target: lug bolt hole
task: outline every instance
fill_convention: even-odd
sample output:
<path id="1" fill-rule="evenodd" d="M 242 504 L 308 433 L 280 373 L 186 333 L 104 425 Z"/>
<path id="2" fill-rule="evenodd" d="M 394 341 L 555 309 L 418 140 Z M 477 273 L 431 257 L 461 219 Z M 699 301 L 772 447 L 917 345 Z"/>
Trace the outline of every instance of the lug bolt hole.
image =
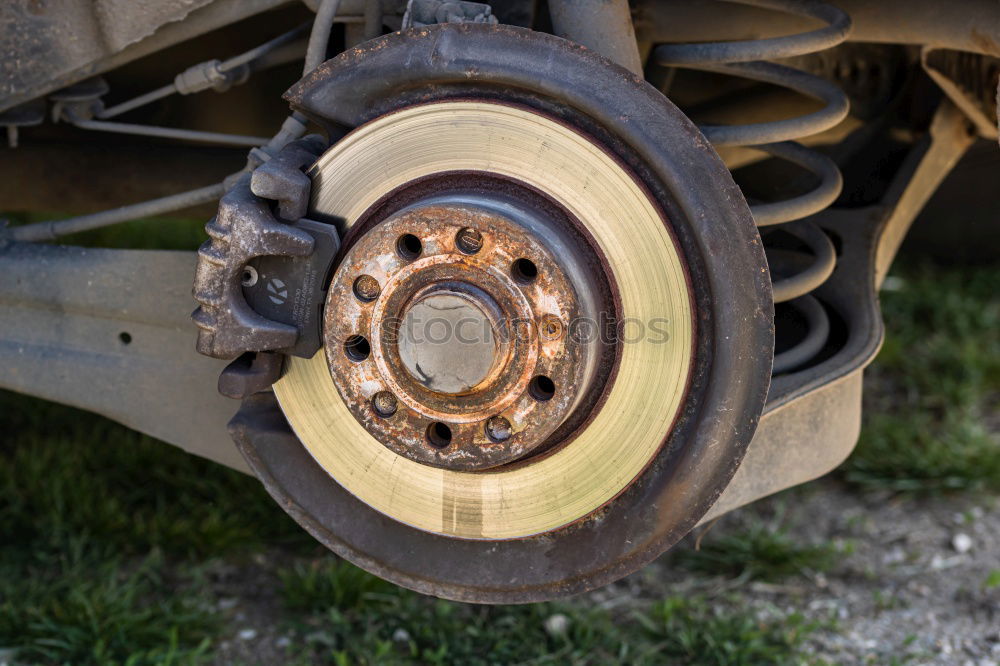
<path id="1" fill-rule="evenodd" d="M 387 418 L 395 414 L 398 407 L 397 400 L 393 394 L 387 391 L 380 391 L 372 396 L 371 402 L 372 408 L 379 417 Z"/>
<path id="2" fill-rule="evenodd" d="M 473 228 L 465 227 L 460 230 L 456 236 L 456 245 L 460 251 L 466 254 L 476 254 L 482 249 L 483 241 L 481 233 Z"/>
<path id="3" fill-rule="evenodd" d="M 485 431 L 487 436 L 491 441 L 498 442 L 502 442 L 508 440 L 512 434 L 512 430 L 510 422 L 504 417 L 500 416 L 494 416 L 487 419 L 485 426 Z"/>
<path id="4" fill-rule="evenodd" d="M 248 265 L 244 267 L 241 277 L 241 284 L 245 287 L 252 287 L 258 282 L 258 271 L 252 266 Z"/>
<path id="5" fill-rule="evenodd" d="M 434 448 L 441 449 L 448 447 L 451 443 L 452 439 L 452 434 L 451 430 L 446 424 L 439 422 L 434 422 L 429 425 L 426 434 L 428 443 Z"/>
<path id="6" fill-rule="evenodd" d="M 380 293 L 381 288 L 377 280 L 370 275 L 365 274 L 358 277 L 353 284 L 353 291 L 357 299 L 363 302 L 370 302 L 376 300 Z"/>
<path id="7" fill-rule="evenodd" d="M 396 248 L 397 254 L 405 260 L 412 261 L 419 257 L 422 251 L 422 244 L 419 238 L 412 234 L 403 234 L 397 239 Z"/>
<path id="8" fill-rule="evenodd" d="M 531 261 L 525 258 L 519 258 L 511 265 L 511 273 L 514 280 L 522 285 L 526 285 L 535 281 L 538 276 L 538 270 L 535 264 Z"/>
<path id="9" fill-rule="evenodd" d="M 538 375 L 531 380 L 528 387 L 529 393 L 535 400 L 542 401 L 550 400 L 554 395 L 556 388 L 554 383 L 551 378 L 543 375 Z"/>
<path id="10" fill-rule="evenodd" d="M 370 342 L 364 336 L 358 335 L 352 335 L 346 341 L 344 347 L 345 353 L 350 360 L 357 362 L 361 362 L 368 358 L 371 352 Z"/>

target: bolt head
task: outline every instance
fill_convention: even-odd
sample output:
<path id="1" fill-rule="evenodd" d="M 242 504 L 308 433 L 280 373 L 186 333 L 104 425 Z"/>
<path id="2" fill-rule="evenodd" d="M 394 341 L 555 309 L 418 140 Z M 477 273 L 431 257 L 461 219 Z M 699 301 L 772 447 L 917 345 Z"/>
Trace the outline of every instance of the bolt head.
<path id="1" fill-rule="evenodd" d="M 358 277 L 354 282 L 353 289 L 355 296 L 360 300 L 364 302 L 371 302 L 378 298 L 381 291 L 381 287 L 376 279 L 370 275 L 365 274 Z"/>

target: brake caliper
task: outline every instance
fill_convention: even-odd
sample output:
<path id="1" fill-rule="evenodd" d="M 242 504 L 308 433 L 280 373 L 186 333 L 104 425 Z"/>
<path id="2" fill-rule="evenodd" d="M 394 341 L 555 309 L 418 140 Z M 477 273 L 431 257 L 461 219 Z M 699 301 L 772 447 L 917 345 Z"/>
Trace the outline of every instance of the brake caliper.
<path id="1" fill-rule="evenodd" d="M 219 390 L 223 394 L 237 399 L 268 388 L 280 375 L 283 353 L 308 358 L 321 347 L 321 312 L 334 258 L 339 248 L 339 237 L 333 225 L 306 219 L 312 182 L 304 172 L 327 146 L 319 136 L 310 136 L 291 143 L 258 168 L 240 178 L 220 201 L 217 215 L 205 226 L 210 238 L 200 248 L 193 293 L 200 305 L 192 316 L 199 329 L 197 350 L 204 355 L 224 359 L 236 359 L 220 375 Z"/>

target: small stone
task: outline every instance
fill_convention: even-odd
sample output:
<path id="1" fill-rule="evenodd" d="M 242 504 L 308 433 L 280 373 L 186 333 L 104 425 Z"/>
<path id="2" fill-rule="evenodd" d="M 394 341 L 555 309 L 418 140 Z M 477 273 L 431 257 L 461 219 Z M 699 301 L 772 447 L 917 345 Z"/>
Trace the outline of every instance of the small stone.
<path id="1" fill-rule="evenodd" d="M 407 630 L 403 628 L 397 628 L 392 635 L 392 641 L 398 643 L 407 643 L 411 641 L 411 636 Z"/>
<path id="2" fill-rule="evenodd" d="M 224 611 L 234 608 L 238 604 L 238 599 L 234 598 L 223 598 L 218 600 L 217 605 L 218 609 Z"/>
<path id="3" fill-rule="evenodd" d="M 286 636 L 281 636 L 275 643 L 277 647 L 283 649 L 289 647 L 291 644 L 291 639 Z"/>
<path id="4" fill-rule="evenodd" d="M 890 275 L 885 277 L 881 289 L 884 291 L 902 291 L 906 286 L 906 281 L 902 278 Z"/>
<path id="5" fill-rule="evenodd" d="M 957 533 L 952 537 L 951 544 L 955 551 L 961 554 L 969 552 L 973 545 L 972 539 L 967 534 L 961 533 Z"/>
<path id="6" fill-rule="evenodd" d="M 893 548 L 883 556 L 883 562 L 888 565 L 903 563 L 906 559 L 907 555 L 904 549 L 898 546 Z"/>
<path id="7" fill-rule="evenodd" d="M 570 624 L 569 618 L 563 614 L 557 613 L 547 618 L 544 622 L 544 627 L 549 636 L 558 637 L 564 636 L 567 632 Z"/>
<path id="8" fill-rule="evenodd" d="M 247 628 L 239 631 L 238 635 L 238 639 L 246 641 L 255 639 L 257 636 L 257 631 L 252 628 Z"/>

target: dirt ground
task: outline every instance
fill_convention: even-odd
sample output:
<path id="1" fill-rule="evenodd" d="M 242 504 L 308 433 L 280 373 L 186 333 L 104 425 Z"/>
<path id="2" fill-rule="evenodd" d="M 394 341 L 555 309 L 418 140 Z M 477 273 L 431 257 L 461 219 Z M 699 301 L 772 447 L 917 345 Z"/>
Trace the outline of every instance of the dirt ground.
<path id="1" fill-rule="evenodd" d="M 712 530 L 723 530 L 752 513 L 768 518 L 778 506 L 784 514 L 784 528 L 792 536 L 810 544 L 830 540 L 846 544 L 848 553 L 831 570 L 784 584 L 749 583 L 737 593 L 747 604 L 765 607 L 773 605 L 785 612 L 798 612 L 819 620 L 835 620 L 811 635 L 806 650 L 834 664 L 876 664 L 897 663 L 990 666 L 1000 663 L 1000 585 L 987 589 L 987 578 L 1000 564 L 1000 498 L 993 496 L 957 496 L 920 500 L 882 494 L 861 495 L 833 480 L 821 480 L 779 497 L 761 502 L 722 519 Z M 658 563 L 638 575 L 646 584 L 657 569 L 663 570 L 664 587 L 678 592 L 676 585 L 684 585 L 684 577 Z"/>
<path id="2" fill-rule="evenodd" d="M 704 538 L 721 535 L 749 520 L 775 521 L 778 515 L 784 532 L 803 543 L 835 542 L 844 555 L 829 571 L 808 573 L 779 583 L 747 582 L 732 578 L 706 577 L 675 566 L 669 555 L 620 582 L 576 599 L 576 603 L 622 612 L 658 597 L 670 595 L 704 595 L 762 615 L 800 613 L 818 624 L 804 645 L 813 662 L 837 664 L 911 664 L 981 666 L 1000 665 L 1000 586 L 987 587 L 987 577 L 1000 566 L 1000 496 L 962 495 L 919 500 L 879 493 L 860 494 L 833 479 L 824 479 L 734 512 L 718 521 Z M 230 613 L 232 632 L 219 643 L 214 663 L 281 663 L 293 638 L 279 630 L 284 620 L 274 569 L 282 563 L 280 551 L 256 554 L 252 562 L 238 568 L 220 561 L 213 572 L 219 609 Z M 677 548 L 694 548 L 695 535 Z"/>

